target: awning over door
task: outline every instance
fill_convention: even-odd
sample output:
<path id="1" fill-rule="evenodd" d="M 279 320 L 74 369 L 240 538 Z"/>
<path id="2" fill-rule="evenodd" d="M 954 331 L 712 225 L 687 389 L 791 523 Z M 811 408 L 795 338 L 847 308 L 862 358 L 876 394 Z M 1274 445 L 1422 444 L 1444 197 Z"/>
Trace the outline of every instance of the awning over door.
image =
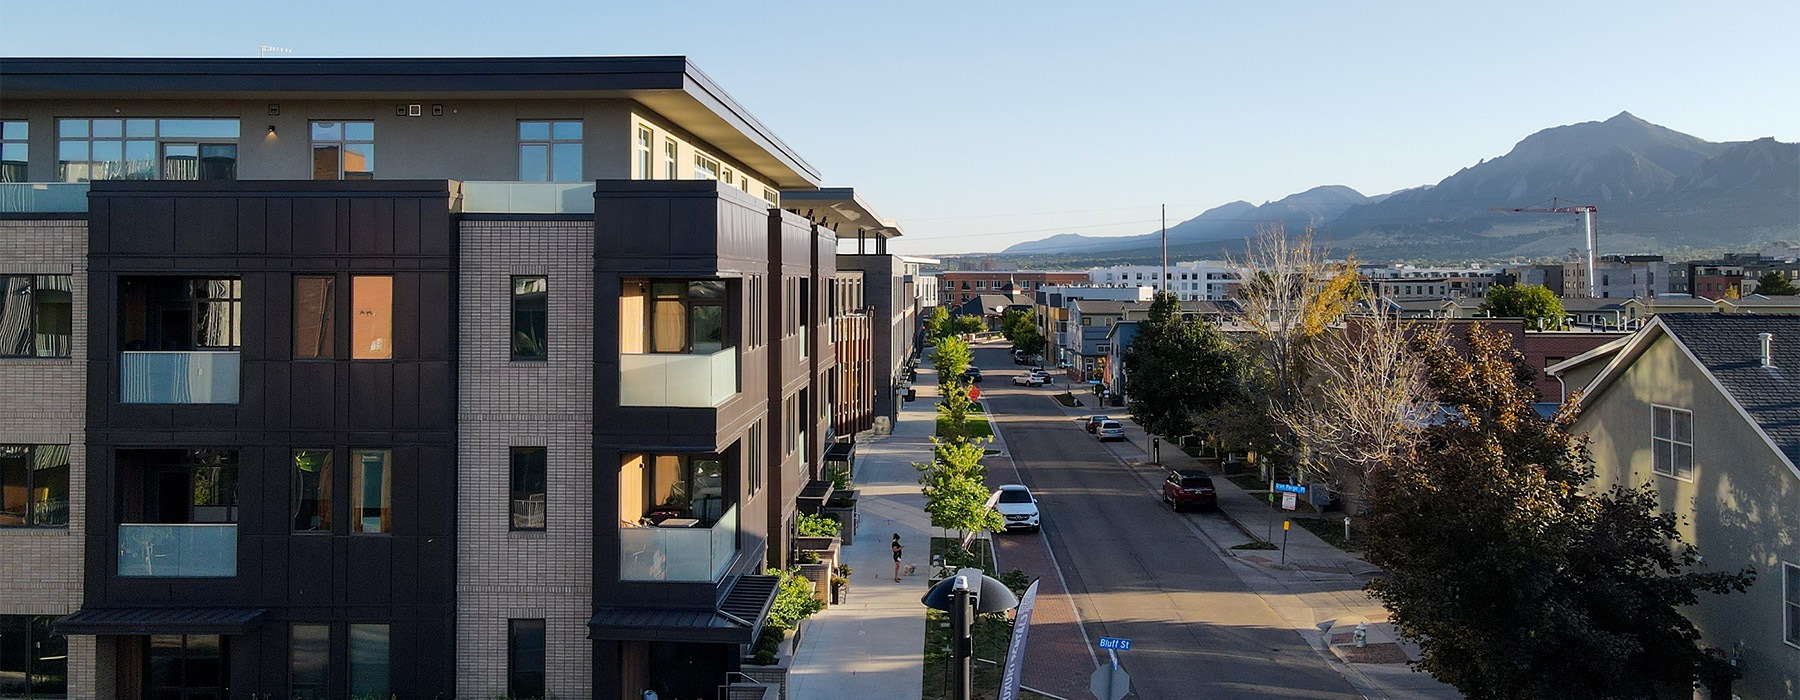
<path id="1" fill-rule="evenodd" d="M 103 636 L 169 634 L 208 634 L 237 635 L 246 633 L 258 625 L 266 611 L 262 609 L 247 608 L 130 608 L 90 609 L 82 610 L 54 622 L 55 631 L 67 635 L 99 635 Z"/>
<path id="2" fill-rule="evenodd" d="M 589 624 L 589 639 L 653 641 L 731 643 L 746 644 L 754 641 L 772 605 L 777 579 L 771 576 L 742 576 L 713 610 L 624 607 L 598 609 Z"/>

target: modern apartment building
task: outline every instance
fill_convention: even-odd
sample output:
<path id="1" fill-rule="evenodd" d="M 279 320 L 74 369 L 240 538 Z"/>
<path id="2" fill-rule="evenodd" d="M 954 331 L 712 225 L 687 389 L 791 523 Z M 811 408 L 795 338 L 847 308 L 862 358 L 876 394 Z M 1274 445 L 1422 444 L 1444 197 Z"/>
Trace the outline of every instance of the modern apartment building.
<path id="1" fill-rule="evenodd" d="M 1102 268 L 1091 268 L 1086 273 L 1086 283 L 1094 286 L 1125 287 L 1147 286 L 1177 294 L 1181 300 L 1221 300 L 1232 298 L 1242 278 L 1240 269 L 1222 261 L 1185 261 L 1170 264 L 1167 271 L 1168 277 L 1166 286 L 1162 277 L 1164 268 L 1159 265 L 1119 265 Z"/>
<path id="2" fill-rule="evenodd" d="M 953 310 L 984 294 L 1006 296 L 1029 295 L 1045 285 L 1063 285 L 1080 283 L 1087 279 L 1086 273 L 1058 271 L 995 270 L 983 271 L 945 271 L 937 274 L 941 304 Z"/>
<path id="3" fill-rule="evenodd" d="M 7 59 L 0 63 L 5 168 L 0 170 L 0 382 L 17 390 L 0 420 L 0 576 L 0 675 L 18 665 L 32 697 L 642 697 L 714 697 L 730 680 L 774 597 L 765 565 L 786 563 L 797 492 L 813 478 L 831 428 L 837 366 L 830 332 L 839 235 L 826 222 L 778 208 L 782 192 L 817 189 L 819 175 L 684 57 L 640 58 L 231 60 L 227 59 Z"/>
<path id="4" fill-rule="evenodd" d="M 1597 261 L 1598 282 L 1596 288 L 1598 297 L 1614 299 L 1648 298 L 1675 292 L 1673 285 L 1675 279 L 1670 273 L 1670 265 L 1659 255 L 1605 255 Z M 1577 298 L 1589 296 L 1589 273 L 1584 262 L 1564 263 L 1563 288 L 1567 296 Z"/>

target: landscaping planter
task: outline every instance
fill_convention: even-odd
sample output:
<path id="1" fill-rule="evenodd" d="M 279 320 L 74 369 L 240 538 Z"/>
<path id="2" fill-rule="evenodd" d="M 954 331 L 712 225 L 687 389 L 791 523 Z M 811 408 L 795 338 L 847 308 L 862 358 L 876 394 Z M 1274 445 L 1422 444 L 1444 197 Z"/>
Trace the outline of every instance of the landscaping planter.
<path id="1" fill-rule="evenodd" d="M 853 489 L 834 492 L 831 499 L 820 508 L 819 515 L 833 518 L 840 523 L 839 539 L 844 546 L 852 545 L 854 541 L 854 534 L 858 524 L 856 507 L 857 501 L 857 491 Z"/>
<path id="2" fill-rule="evenodd" d="M 834 487 L 830 481 L 814 480 L 809 482 L 799 493 L 796 498 L 797 506 L 799 511 L 810 515 L 816 515 L 833 493 Z"/>
<path id="3" fill-rule="evenodd" d="M 831 572 L 835 565 L 835 557 L 829 560 L 822 557 L 819 563 L 797 565 L 799 574 L 813 583 L 813 589 L 814 597 L 822 603 L 828 604 L 832 602 L 829 595 Z"/>

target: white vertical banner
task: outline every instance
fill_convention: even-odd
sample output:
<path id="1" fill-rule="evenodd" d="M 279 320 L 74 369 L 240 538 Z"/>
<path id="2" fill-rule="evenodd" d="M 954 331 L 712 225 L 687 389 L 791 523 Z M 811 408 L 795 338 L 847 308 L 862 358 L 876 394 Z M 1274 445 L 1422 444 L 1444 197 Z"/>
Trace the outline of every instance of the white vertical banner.
<path id="1" fill-rule="evenodd" d="M 1017 607 L 1007 658 L 1004 667 L 1000 692 L 997 700 L 1018 700 L 1022 674 L 1022 666 L 1028 631 L 1038 585 L 1038 581 L 1033 581 L 1023 594 Z"/>

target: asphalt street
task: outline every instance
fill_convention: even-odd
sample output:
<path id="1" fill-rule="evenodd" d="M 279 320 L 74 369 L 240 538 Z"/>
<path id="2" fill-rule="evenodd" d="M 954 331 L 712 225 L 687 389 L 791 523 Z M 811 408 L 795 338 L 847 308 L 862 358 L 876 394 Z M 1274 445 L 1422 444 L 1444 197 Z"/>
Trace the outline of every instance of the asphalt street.
<path id="1" fill-rule="evenodd" d="M 1130 673 L 1135 697 L 1147 699 L 1224 698 L 1360 698 L 1360 694 L 1264 602 L 1182 519 L 1222 517 L 1215 513 L 1174 513 L 1158 499 L 1144 479 L 1127 471 L 1120 459 L 1139 459 L 1143 454 L 1131 443 L 1100 443 L 1047 397 L 1065 388 L 1062 380 L 1049 389 L 1014 387 L 1009 383 L 1018 370 L 1005 349 L 992 346 L 975 350 L 975 363 L 986 371 L 982 394 L 1022 478 L 1039 498 L 1045 533 L 1090 636 L 1131 638 L 1133 649 L 1120 653 L 1121 665 Z"/>

